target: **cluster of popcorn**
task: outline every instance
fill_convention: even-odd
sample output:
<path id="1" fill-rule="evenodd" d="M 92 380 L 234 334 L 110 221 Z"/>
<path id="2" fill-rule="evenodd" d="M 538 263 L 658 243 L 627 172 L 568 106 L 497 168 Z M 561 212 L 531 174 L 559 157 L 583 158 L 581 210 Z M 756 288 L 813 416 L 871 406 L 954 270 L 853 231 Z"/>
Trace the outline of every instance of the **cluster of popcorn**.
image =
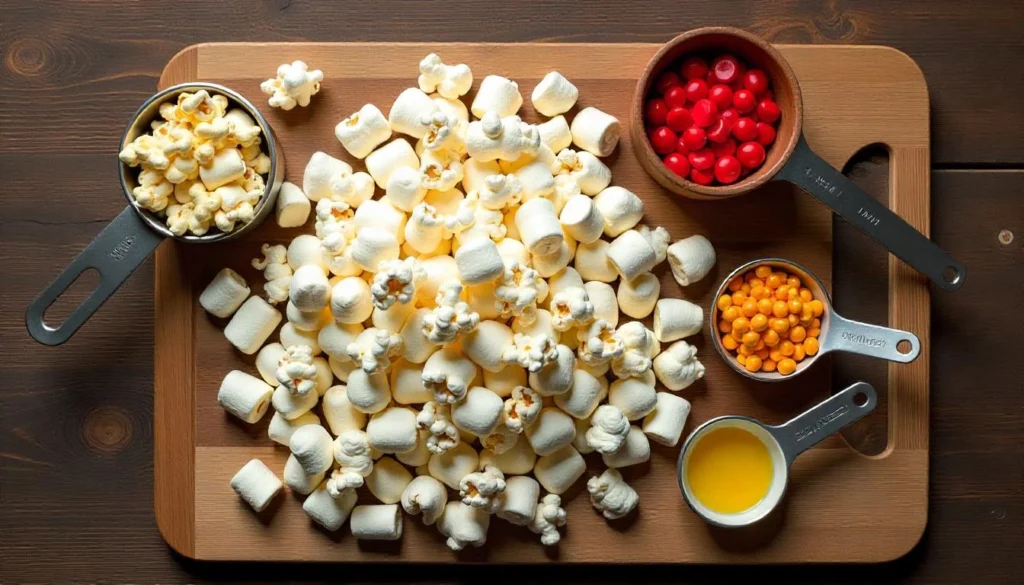
<path id="1" fill-rule="evenodd" d="M 152 123 L 151 132 L 137 137 L 119 153 L 119 159 L 130 167 L 139 167 L 138 184 L 131 193 L 139 206 L 164 218 L 169 230 L 176 235 L 204 235 L 213 227 L 227 233 L 253 220 L 256 206 L 266 189 L 264 175 L 270 171 L 271 161 L 261 149 L 261 129 L 243 109 L 231 108 L 225 96 L 201 90 L 194 93 L 180 93 L 176 102 L 163 103 L 159 109 L 160 118 Z"/>
<path id="2" fill-rule="evenodd" d="M 335 531 L 348 519 L 357 539 L 400 539 L 403 511 L 437 527 L 452 550 L 484 545 L 492 516 L 535 532 L 544 545 L 557 545 L 566 516 L 561 497 L 585 474 L 584 454 L 597 453 L 608 470 L 586 482 L 592 503 L 608 520 L 628 515 L 640 499 L 617 470 L 648 461 L 651 441 L 671 446 L 679 442 L 691 405 L 677 394 L 705 374 L 694 348 L 682 339 L 701 330 L 703 310 L 681 299 L 660 299 L 660 284 L 650 270 L 667 260 L 680 283 L 700 280 L 716 261 L 707 239 L 697 235 L 672 244 L 666 229 L 640 226 L 644 202 L 624 187 L 611 186 L 611 170 L 600 160 L 618 145 L 619 121 L 594 107 L 583 108 L 569 124 L 563 115 L 576 105 L 578 90 L 559 73 L 549 73 L 532 93 L 534 108 L 553 118 L 539 125 L 526 124 L 516 115 L 524 101 L 515 82 L 492 74 L 483 80 L 469 109 L 459 99 L 473 84 L 467 65 L 446 65 L 433 53 L 420 62 L 419 86 L 401 92 L 387 116 L 370 103 L 337 124 L 336 135 L 348 154 L 365 162 L 365 173 L 321 151 L 311 156 L 300 187 L 286 183 L 277 209 L 280 226 L 304 226 L 315 206 L 315 234 L 298 235 L 287 247 L 266 245 L 252 265 L 265 272 L 265 298 L 254 296 L 225 268 L 200 300 L 213 315 L 231 317 L 224 334 L 242 353 L 255 354 L 259 378 L 236 370 L 227 375 L 217 397 L 224 408 L 247 422 L 258 421 L 272 404 L 271 439 L 291 449 L 283 481 L 294 493 L 309 494 L 302 507 L 317 522 Z M 232 481 L 239 495 L 259 511 L 282 489 L 282 482 L 258 460 L 251 461 Z M 381 504 L 356 506 L 355 490 L 364 486 Z M 287 303 L 278 342 L 263 345 L 283 319 L 276 304 Z M 653 331 L 638 321 L 653 314 Z"/>

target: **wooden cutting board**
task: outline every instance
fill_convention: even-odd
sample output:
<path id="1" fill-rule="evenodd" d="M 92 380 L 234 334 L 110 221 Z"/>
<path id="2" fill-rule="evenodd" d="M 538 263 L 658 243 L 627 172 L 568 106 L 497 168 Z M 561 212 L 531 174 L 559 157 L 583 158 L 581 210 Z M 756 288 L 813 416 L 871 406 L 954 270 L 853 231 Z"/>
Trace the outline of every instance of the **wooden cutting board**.
<path id="1" fill-rule="evenodd" d="M 786 506 L 768 523 L 746 532 L 712 531 L 686 507 L 677 489 L 675 466 L 678 449 L 654 446 L 650 463 L 623 472 L 642 498 L 637 514 L 610 524 L 592 509 L 582 479 L 567 496 L 568 525 L 558 549 L 543 548 L 534 533 L 494 519 L 486 546 L 454 555 L 436 529 L 406 516 L 404 539 L 394 543 L 359 543 L 344 528 L 334 535 L 318 529 L 302 512 L 300 499 L 286 492 L 265 514 L 254 515 L 229 488 L 229 479 L 249 458 L 258 457 L 279 473 L 289 453 L 266 438 L 266 422 L 249 427 L 222 412 L 215 399 L 220 380 L 233 368 L 255 373 L 252 358 L 236 352 L 220 333 L 225 323 L 202 312 L 196 297 L 215 272 L 226 265 L 240 271 L 260 294 L 263 278 L 248 266 L 263 241 L 286 243 L 297 231 L 280 229 L 270 221 L 247 240 L 197 247 L 167 242 L 156 252 L 155 509 L 160 532 L 172 548 L 197 559 L 239 560 L 417 562 L 490 561 L 503 562 L 700 563 L 875 562 L 901 557 L 919 541 L 928 518 L 928 449 L 929 295 L 925 281 L 895 258 L 889 259 L 889 325 L 916 333 L 924 346 L 916 363 L 888 366 L 888 447 L 880 456 L 863 456 L 835 436 L 800 458 L 795 464 Z M 274 127 L 287 158 L 286 179 L 299 183 L 310 154 L 319 149 L 352 162 L 333 136 L 333 125 L 368 101 L 387 111 L 400 90 L 415 84 L 418 61 L 428 52 L 438 52 L 446 62 L 465 62 L 473 68 L 477 86 L 485 74 L 500 74 L 518 81 L 527 101 L 521 113 L 527 121 L 540 121 L 527 100 L 532 87 L 547 71 L 560 70 L 581 89 L 579 107 L 594 105 L 626 121 L 636 77 L 659 45 L 651 44 L 206 44 L 189 47 L 174 57 L 162 74 L 160 88 L 195 79 L 225 84 L 255 102 Z M 879 143 L 890 148 L 890 207 L 926 234 L 929 215 L 929 120 L 927 87 L 920 70 L 908 56 L 892 48 L 855 46 L 779 46 L 799 78 L 805 101 L 805 131 L 811 147 L 839 168 L 863 146 Z M 717 282 L 739 263 L 764 255 L 791 258 L 812 270 L 830 287 L 832 271 L 832 214 L 797 189 L 776 183 L 750 195 L 722 202 L 685 201 L 663 190 L 641 170 L 626 131 L 610 161 L 614 183 L 635 191 L 646 203 L 646 223 L 665 226 L 676 239 L 700 232 L 712 239 L 719 253 L 718 265 L 705 280 L 682 291 L 664 265 L 659 267 L 663 296 L 680 296 L 708 307 Z M 694 405 L 686 433 L 705 420 L 723 414 L 745 414 L 778 424 L 830 394 L 830 367 L 825 361 L 800 378 L 772 386 L 750 382 L 727 368 L 703 334 L 692 339 L 707 370 L 704 380 L 681 392 Z M 326 73 L 322 89 L 310 107 L 287 112 L 269 108 L 258 86 L 281 63 L 301 59 Z M 601 472 L 600 460 L 589 455 L 587 476 Z"/>

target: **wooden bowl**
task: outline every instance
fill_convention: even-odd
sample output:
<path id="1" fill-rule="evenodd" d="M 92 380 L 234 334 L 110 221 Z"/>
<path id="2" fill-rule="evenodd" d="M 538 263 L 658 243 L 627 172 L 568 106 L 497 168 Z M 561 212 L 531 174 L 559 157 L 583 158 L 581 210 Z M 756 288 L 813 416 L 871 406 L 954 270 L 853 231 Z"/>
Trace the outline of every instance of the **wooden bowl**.
<path id="1" fill-rule="evenodd" d="M 802 100 L 798 82 L 790 66 L 776 49 L 763 39 L 740 29 L 729 27 L 703 27 L 683 33 L 665 44 L 650 60 L 637 84 L 631 110 L 630 133 L 636 155 L 644 169 L 663 187 L 682 196 L 699 199 L 724 199 L 750 191 L 766 183 L 783 168 L 793 152 L 801 136 L 802 114 Z M 781 111 L 775 142 L 767 148 L 766 159 L 762 166 L 753 173 L 731 185 L 703 186 L 678 176 L 667 169 L 650 143 L 644 121 L 644 106 L 652 84 L 665 69 L 677 63 L 681 56 L 692 54 L 713 56 L 718 53 L 730 53 L 743 60 L 751 67 L 763 69 L 769 78 L 774 97 Z"/>

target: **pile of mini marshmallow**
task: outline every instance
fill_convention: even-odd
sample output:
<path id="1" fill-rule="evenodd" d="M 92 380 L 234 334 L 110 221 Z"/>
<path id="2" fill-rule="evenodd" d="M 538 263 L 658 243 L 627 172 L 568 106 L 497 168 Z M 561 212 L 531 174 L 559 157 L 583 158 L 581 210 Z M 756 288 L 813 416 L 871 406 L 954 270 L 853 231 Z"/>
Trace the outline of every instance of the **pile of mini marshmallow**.
<path id="1" fill-rule="evenodd" d="M 176 102 L 160 104 L 160 119 L 151 123 L 151 133 L 138 136 L 119 153 L 119 160 L 132 167 L 139 167 L 138 184 L 131 193 L 139 206 L 164 218 L 169 230 L 176 235 L 205 235 L 213 226 L 225 233 L 254 220 L 256 205 L 265 192 L 264 174 L 270 171 L 270 159 L 261 149 L 261 130 L 249 114 L 238 108 L 230 108 L 225 96 L 201 90 L 194 93 L 184 92 L 178 95 Z"/>
<path id="2" fill-rule="evenodd" d="M 639 496 L 617 470 L 649 460 L 651 440 L 671 447 L 679 442 L 691 405 L 675 394 L 705 374 L 694 348 L 681 340 L 702 328 L 703 309 L 682 299 L 659 299 L 660 283 L 650 270 L 668 258 L 676 281 L 685 286 L 705 276 L 715 261 L 714 249 L 701 235 L 670 244 L 666 229 L 638 226 L 645 206 L 633 192 L 610 185 L 611 171 L 599 160 L 616 148 L 621 127 L 615 118 L 591 106 L 580 110 L 570 125 L 562 115 L 576 104 L 578 90 L 558 72 L 549 73 L 531 93 L 534 109 L 552 119 L 537 125 L 526 124 L 516 115 L 523 101 L 516 82 L 494 75 L 484 78 L 468 111 L 459 98 L 470 90 L 474 78 L 466 65 L 446 65 L 433 53 L 420 62 L 419 87 L 403 90 L 386 117 L 370 103 L 338 124 L 335 132 L 343 147 L 367 166 L 364 173 L 321 151 L 314 154 L 305 169 L 302 188 L 285 182 L 278 201 L 277 222 L 284 227 L 304 226 L 315 202 L 315 234 L 298 235 L 288 246 L 265 244 L 253 265 L 264 272 L 266 299 L 253 295 L 238 273 L 224 268 L 200 296 L 200 304 L 215 317 L 230 318 L 224 334 L 243 354 L 255 354 L 259 377 L 232 370 L 217 393 L 222 408 L 251 424 L 274 406 L 268 437 L 291 449 L 282 483 L 306 497 L 302 507 L 313 520 L 334 532 L 348 520 L 357 539 L 395 540 L 402 535 L 402 510 L 437 526 L 451 550 L 484 545 L 491 515 L 539 534 L 544 546 L 558 543 L 566 517 L 560 497 L 586 472 L 583 454 L 598 452 L 608 469 L 586 483 L 593 506 L 609 519 L 621 518 L 637 507 Z M 252 459 L 230 481 L 237 494 L 259 512 L 283 489 L 281 479 L 260 460 Z M 365 485 L 380 504 L 356 506 L 356 490 Z M 263 345 L 283 319 L 276 303 L 287 303 L 278 342 Z M 653 332 L 636 320 L 620 323 L 620 311 L 632 320 L 653 315 Z M 312 411 L 320 403 L 323 420 Z"/>

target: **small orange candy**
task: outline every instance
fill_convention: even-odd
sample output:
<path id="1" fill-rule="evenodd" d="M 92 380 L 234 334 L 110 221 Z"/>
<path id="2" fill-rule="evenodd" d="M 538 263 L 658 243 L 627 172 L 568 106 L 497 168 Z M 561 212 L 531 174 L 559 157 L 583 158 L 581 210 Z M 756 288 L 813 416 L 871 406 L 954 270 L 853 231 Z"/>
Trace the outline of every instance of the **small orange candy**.
<path id="1" fill-rule="evenodd" d="M 767 289 L 761 283 L 752 285 L 749 297 L 753 299 L 759 299 L 763 298 L 764 294 Z"/>
<path id="2" fill-rule="evenodd" d="M 750 329 L 750 323 L 748 319 L 741 316 L 732 321 L 733 330 L 738 332 L 742 334 L 748 332 Z"/>
<path id="3" fill-rule="evenodd" d="M 748 283 L 755 278 L 756 278 L 756 273 L 753 271 L 748 271 L 743 275 L 744 281 Z"/>
<path id="4" fill-rule="evenodd" d="M 798 290 L 801 288 L 801 282 L 799 278 L 791 275 L 787 279 L 786 283 L 790 288 L 794 288 Z"/>
<path id="5" fill-rule="evenodd" d="M 761 279 L 756 277 L 749 280 L 749 284 L 751 285 L 752 289 L 757 287 L 759 286 L 763 287 L 765 282 Z"/>
<path id="6" fill-rule="evenodd" d="M 809 338 L 816 338 L 820 336 L 820 328 L 817 328 L 812 326 L 812 327 L 807 330 L 808 339 Z"/>
<path id="7" fill-rule="evenodd" d="M 732 300 L 730 295 L 723 294 L 718 300 L 716 304 L 717 308 L 721 311 L 725 311 L 727 309 L 732 306 Z"/>
<path id="8" fill-rule="evenodd" d="M 742 341 L 742 337 L 745 332 L 741 331 L 737 331 L 734 327 L 729 333 L 737 342 L 741 342 Z"/>
<path id="9" fill-rule="evenodd" d="M 744 302 L 742 306 L 742 312 L 745 317 L 751 318 L 759 314 L 758 312 L 757 301 L 753 298 L 748 297 Z"/>
<path id="10" fill-rule="evenodd" d="M 777 369 L 780 374 L 787 375 L 792 374 L 796 369 L 796 363 L 793 359 L 785 358 L 778 362 Z"/>
<path id="11" fill-rule="evenodd" d="M 789 339 L 795 343 L 799 343 L 804 341 L 807 337 L 807 333 L 804 327 L 800 326 L 796 326 L 791 329 Z"/>
<path id="12" fill-rule="evenodd" d="M 768 328 L 768 319 L 765 315 L 760 313 L 757 313 L 750 317 L 750 321 L 751 329 L 756 332 L 760 333 L 764 331 Z"/>
<path id="13" fill-rule="evenodd" d="M 776 274 L 772 274 L 766 278 L 766 286 L 770 289 L 776 289 L 783 284 L 783 279 Z"/>
<path id="14" fill-rule="evenodd" d="M 782 334 L 787 332 L 790 326 L 788 319 L 780 318 L 772 319 L 770 323 L 770 328 L 774 331 L 781 335 Z"/>
<path id="15" fill-rule="evenodd" d="M 730 280 L 727 287 L 730 292 L 735 292 L 739 291 L 743 283 L 742 277 L 738 276 Z"/>
<path id="16" fill-rule="evenodd" d="M 757 349 L 755 347 L 755 353 L 753 354 L 763 360 L 770 358 L 770 352 L 767 348 Z"/>
<path id="17" fill-rule="evenodd" d="M 745 345 L 740 345 L 737 350 L 739 354 L 745 356 L 750 356 L 755 354 L 753 348 Z"/>
<path id="18" fill-rule="evenodd" d="M 820 328 L 821 324 L 821 323 L 820 319 L 817 318 L 813 319 L 812 324 L 811 326 L 815 328 Z"/>
<path id="19" fill-rule="evenodd" d="M 753 349 L 756 351 L 760 351 L 766 348 L 767 347 L 763 339 L 759 339 L 757 343 L 755 345 Z"/>
<path id="20" fill-rule="evenodd" d="M 790 326 L 791 328 L 797 326 L 797 324 L 798 326 L 800 321 L 798 316 L 790 314 L 787 318 Z"/>
<path id="21" fill-rule="evenodd" d="M 772 312 L 775 317 L 782 318 L 787 317 L 789 313 L 787 304 L 783 301 L 779 300 L 773 304 Z"/>
<path id="22" fill-rule="evenodd" d="M 810 337 L 803 342 L 803 348 L 806 354 L 812 356 L 817 354 L 820 348 L 818 340 L 814 337 Z"/>
<path id="23" fill-rule="evenodd" d="M 780 285 L 775 291 L 774 296 L 777 300 L 784 301 L 788 301 L 788 287 L 784 285 Z"/>
<path id="24" fill-rule="evenodd" d="M 798 298 L 792 298 L 787 302 L 788 309 L 791 314 L 795 314 L 800 315 L 803 309 L 803 302 Z"/>
<path id="25" fill-rule="evenodd" d="M 793 355 L 795 350 L 794 344 L 790 341 L 786 340 L 781 343 L 779 347 L 782 355 L 788 357 Z"/>
<path id="26" fill-rule="evenodd" d="M 763 359 L 762 362 L 761 371 L 768 372 L 772 372 L 776 370 L 777 362 L 771 359 Z"/>
<path id="27" fill-rule="evenodd" d="M 724 335 L 721 339 L 722 344 L 726 349 L 731 351 L 737 349 L 739 343 L 729 335 Z"/>
<path id="28" fill-rule="evenodd" d="M 736 356 L 737 361 L 742 365 L 744 365 L 746 361 L 747 357 L 747 356 L 741 354 Z"/>
<path id="29" fill-rule="evenodd" d="M 805 288 L 800 288 L 799 295 L 802 301 L 809 302 L 813 300 L 813 296 L 809 289 Z"/>
<path id="30" fill-rule="evenodd" d="M 747 297 L 747 295 L 741 291 L 737 291 L 732 294 L 732 299 L 733 305 L 736 305 L 738 307 L 742 306 L 742 304 Z"/>
<path id="31" fill-rule="evenodd" d="M 718 330 L 723 333 L 730 333 L 732 330 L 732 323 L 723 320 L 718 323 Z"/>
<path id="32" fill-rule="evenodd" d="M 814 317 L 819 317 L 823 314 L 824 308 L 823 304 L 820 300 L 814 299 L 810 303 Z"/>
<path id="33" fill-rule="evenodd" d="M 772 311 L 774 303 L 771 299 L 767 298 L 761 298 L 757 303 L 759 313 L 766 316 L 769 316 L 773 314 Z"/>
<path id="34" fill-rule="evenodd" d="M 784 357 L 779 350 L 771 350 L 769 354 L 770 359 L 776 362 L 781 361 Z"/>
<path id="35" fill-rule="evenodd" d="M 772 330 L 768 330 L 762 335 L 762 339 L 767 347 L 775 347 L 781 341 L 781 337 L 776 331 Z"/>
<path id="36" fill-rule="evenodd" d="M 722 312 L 722 319 L 727 322 L 731 323 L 736 319 L 742 316 L 742 309 L 739 307 L 734 305 L 729 307 Z"/>
<path id="37" fill-rule="evenodd" d="M 753 331 L 749 331 L 745 333 L 744 332 L 742 340 L 743 345 L 752 348 L 757 345 L 758 341 L 760 341 L 760 337 L 759 334 Z"/>
<path id="38" fill-rule="evenodd" d="M 759 265 L 754 271 L 756 276 L 761 279 L 767 279 L 771 274 L 771 268 L 766 265 Z"/>
<path id="39" fill-rule="evenodd" d="M 745 295 L 749 295 L 750 292 L 752 287 L 749 283 L 744 283 L 741 287 L 740 292 L 744 293 Z"/>
<path id="40" fill-rule="evenodd" d="M 747 370 L 751 372 L 755 372 L 759 371 L 762 365 L 762 359 L 755 355 L 747 357 L 744 365 Z"/>
<path id="41" fill-rule="evenodd" d="M 802 361 L 806 356 L 805 351 L 802 344 L 796 344 L 794 348 L 794 352 L 793 359 L 798 362 Z"/>

